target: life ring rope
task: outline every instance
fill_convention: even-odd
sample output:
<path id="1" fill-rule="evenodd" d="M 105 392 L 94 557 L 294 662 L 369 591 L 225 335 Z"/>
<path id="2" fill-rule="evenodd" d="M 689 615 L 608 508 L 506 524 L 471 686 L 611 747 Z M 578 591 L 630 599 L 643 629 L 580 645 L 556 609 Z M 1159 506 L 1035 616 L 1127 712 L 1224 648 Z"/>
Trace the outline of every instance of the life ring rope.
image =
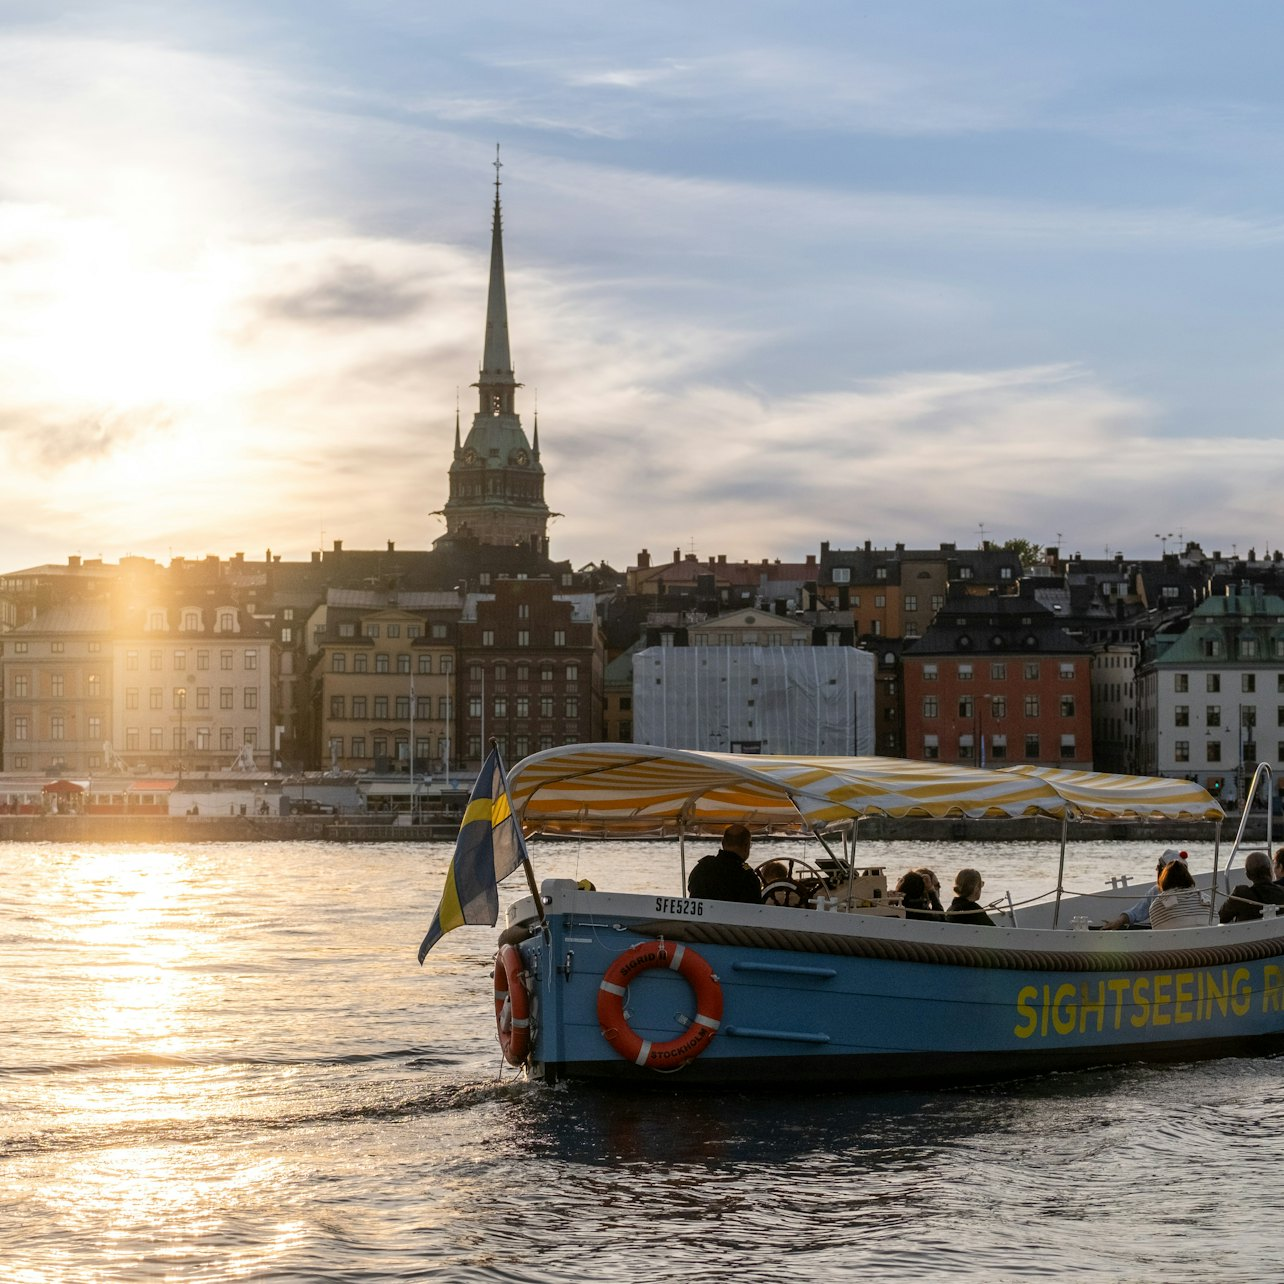
<path id="1" fill-rule="evenodd" d="M 621 1057 L 637 1065 L 663 1071 L 679 1070 L 703 1052 L 721 1025 L 723 998 L 720 983 L 709 964 L 699 953 L 680 942 L 675 945 L 659 940 L 641 942 L 618 956 L 608 968 L 599 986 L 597 1001 L 597 1014 L 604 1038 Z M 673 1039 L 659 1043 L 641 1037 L 629 1026 L 624 1008 L 624 1001 L 630 982 L 643 972 L 658 968 L 675 971 L 687 981 L 695 995 L 697 1011 L 687 1027 Z"/>

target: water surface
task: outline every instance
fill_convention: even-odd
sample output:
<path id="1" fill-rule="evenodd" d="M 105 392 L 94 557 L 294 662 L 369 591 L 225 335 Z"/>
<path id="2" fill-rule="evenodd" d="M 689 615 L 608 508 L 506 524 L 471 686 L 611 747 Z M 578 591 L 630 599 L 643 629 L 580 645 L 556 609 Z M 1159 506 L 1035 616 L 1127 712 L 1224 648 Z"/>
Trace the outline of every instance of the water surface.
<path id="1" fill-rule="evenodd" d="M 845 1279 L 1263 1280 L 1279 1277 L 1284 1238 L 1273 1209 L 1284 1144 L 1284 1061 L 1255 1059 L 1053 1076 L 1013 1085 L 928 1093 L 639 1095 L 529 1085 L 501 1065 L 493 1029 L 489 973 L 494 933 L 471 927 L 448 935 L 421 970 L 413 958 L 440 891 L 450 846 L 266 844 L 166 846 L 0 845 L 0 1277 L 16 1281 L 244 1280 L 779 1280 L 788 1276 Z M 863 850 L 892 871 L 930 862 L 947 885 L 961 864 L 983 869 L 988 898 L 1010 888 L 1018 901 L 1052 887 L 1056 848 L 1034 844 L 881 844 Z M 540 875 L 589 876 L 601 887 L 678 890 L 677 856 L 672 845 L 547 843 L 532 850 Z M 1068 886 L 1094 892 L 1112 875 L 1151 876 L 1154 844 L 1072 846 Z M 1212 847 L 1188 845 L 1197 869 L 1210 864 Z"/>

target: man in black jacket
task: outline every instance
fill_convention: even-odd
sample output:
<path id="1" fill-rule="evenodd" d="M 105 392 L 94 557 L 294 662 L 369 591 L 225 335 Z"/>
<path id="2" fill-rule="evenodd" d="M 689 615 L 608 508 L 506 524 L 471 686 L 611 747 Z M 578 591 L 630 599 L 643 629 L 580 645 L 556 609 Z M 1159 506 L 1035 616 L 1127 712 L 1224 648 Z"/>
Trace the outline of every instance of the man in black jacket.
<path id="1" fill-rule="evenodd" d="M 717 853 L 703 857 L 692 870 L 688 880 L 688 890 L 691 897 L 760 904 L 762 887 L 758 877 L 747 865 L 751 844 L 751 834 L 745 826 L 733 823 L 724 830 L 721 849 Z"/>
<path id="2" fill-rule="evenodd" d="M 1273 882 L 1271 861 L 1266 852 L 1254 851 L 1246 855 L 1244 870 L 1250 881 L 1248 885 L 1237 885 L 1219 911 L 1219 919 L 1223 924 L 1239 921 L 1250 921 L 1260 919 L 1263 914 L 1262 905 L 1278 906 L 1284 903 L 1284 887 Z"/>

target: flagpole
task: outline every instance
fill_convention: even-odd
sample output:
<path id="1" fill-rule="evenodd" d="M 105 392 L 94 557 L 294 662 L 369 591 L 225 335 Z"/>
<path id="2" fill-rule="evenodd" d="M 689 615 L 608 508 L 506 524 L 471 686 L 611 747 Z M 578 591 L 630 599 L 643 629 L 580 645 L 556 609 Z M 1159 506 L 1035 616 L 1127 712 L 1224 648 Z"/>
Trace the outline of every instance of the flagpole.
<path id="1" fill-rule="evenodd" d="M 525 844 L 523 835 L 520 858 L 525 873 L 529 889 L 534 900 L 541 927 L 546 927 L 547 921 L 542 899 Z M 507 775 L 496 738 L 492 737 L 489 741 L 490 749 L 495 752 L 511 809 L 511 794 L 508 789 Z M 513 815 L 513 821 L 521 834 L 521 822 Z"/>

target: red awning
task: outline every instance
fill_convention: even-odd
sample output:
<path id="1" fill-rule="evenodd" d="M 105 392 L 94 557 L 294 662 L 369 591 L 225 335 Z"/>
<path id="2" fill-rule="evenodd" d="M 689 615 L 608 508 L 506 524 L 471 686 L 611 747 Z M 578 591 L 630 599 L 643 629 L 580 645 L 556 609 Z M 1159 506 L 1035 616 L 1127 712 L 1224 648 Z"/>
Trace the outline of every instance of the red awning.
<path id="1" fill-rule="evenodd" d="M 84 787 L 66 779 L 60 779 L 44 785 L 42 789 L 42 793 L 63 794 L 76 794 L 84 792 Z"/>

